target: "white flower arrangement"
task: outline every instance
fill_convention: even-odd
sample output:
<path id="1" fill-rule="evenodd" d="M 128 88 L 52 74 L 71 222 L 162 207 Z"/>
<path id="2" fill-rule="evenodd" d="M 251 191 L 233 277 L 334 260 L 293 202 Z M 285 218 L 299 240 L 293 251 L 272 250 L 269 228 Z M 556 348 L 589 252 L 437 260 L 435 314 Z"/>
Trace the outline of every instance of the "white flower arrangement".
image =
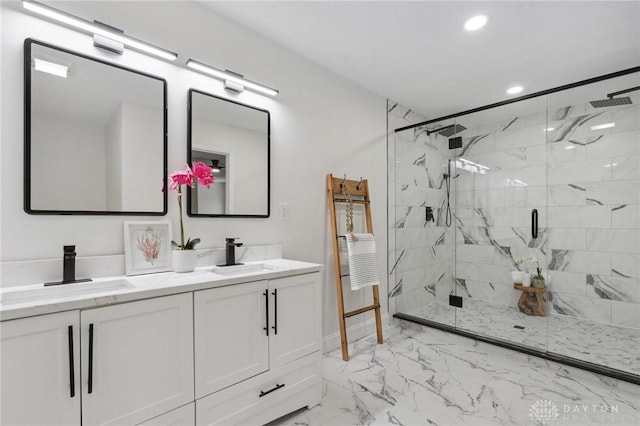
<path id="1" fill-rule="evenodd" d="M 534 262 L 538 263 L 538 261 L 536 257 L 534 256 L 525 256 L 527 257 L 522 257 L 518 260 L 515 262 L 519 265 L 523 263 L 529 263 Z"/>
<path id="2" fill-rule="evenodd" d="M 535 262 L 536 266 L 537 275 L 540 276 L 542 272 L 538 259 L 534 256 L 523 256 L 525 257 L 521 257 L 518 261 L 516 261 L 517 266 L 526 263 L 531 263 Z"/>

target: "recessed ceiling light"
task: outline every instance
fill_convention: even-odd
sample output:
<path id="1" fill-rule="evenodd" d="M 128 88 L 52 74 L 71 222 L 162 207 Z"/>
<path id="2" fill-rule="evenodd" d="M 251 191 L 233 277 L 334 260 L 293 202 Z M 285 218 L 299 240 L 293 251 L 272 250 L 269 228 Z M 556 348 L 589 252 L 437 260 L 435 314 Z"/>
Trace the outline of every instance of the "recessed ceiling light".
<path id="1" fill-rule="evenodd" d="M 469 19 L 465 22 L 464 26 L 467 31 L 475 31 L 483 27 L 484 27 L 488 20 L 487 16 L 483 15 L 478 15 Z"/>
<path id="2" fill-rule="evenodd" d="M 543 129 L 543 131 L 548 132 L 555 130 L 553 127 L 551 127 Z"/>
<path id="3" fill-rule="evenodd" d="M 512 94 L 517 94 L 523 91 L 523 87 L 521 86 L 516 86 L 512 87 L 507 90 L 507 94 L 514 95 Z"/>
<path id="4" fill-rule="evenodd" d="M 68 73 L 68 68 L 67 66 L 51 62 L 38 58 L 34 58 L 34 69 L 37 71 L 43 72 L 67 79 Z"/>

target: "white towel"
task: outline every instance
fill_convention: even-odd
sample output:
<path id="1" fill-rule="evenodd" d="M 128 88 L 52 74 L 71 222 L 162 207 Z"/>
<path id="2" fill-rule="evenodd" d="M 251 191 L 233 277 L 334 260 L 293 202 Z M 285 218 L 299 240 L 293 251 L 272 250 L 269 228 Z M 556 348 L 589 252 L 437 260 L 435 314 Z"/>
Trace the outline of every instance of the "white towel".
<path id="1" fill-rule="evenodd" d="M 348 233 L 346 236 L 349 265 L 349 272 L 351 287 L 352 290 L 357 290 L 367 286 L 378 285 L 380 281 L 377 266 L 375 239 L 372 233 L 356 234 Z"/>

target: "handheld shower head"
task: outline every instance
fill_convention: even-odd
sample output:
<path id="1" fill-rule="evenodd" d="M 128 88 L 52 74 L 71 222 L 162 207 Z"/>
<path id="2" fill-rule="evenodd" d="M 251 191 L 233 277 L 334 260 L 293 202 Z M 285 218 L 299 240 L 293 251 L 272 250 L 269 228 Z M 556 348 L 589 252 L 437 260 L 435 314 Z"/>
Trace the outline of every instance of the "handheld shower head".
<path id="1" fill-rule="evenodd" d="M 443 176 L 444 178 L 448 178 L 452 176 L 453 174 L 454 169 L 455 165 L 454 160 L 448 159 L 446 165 L 443 165 Z"/>

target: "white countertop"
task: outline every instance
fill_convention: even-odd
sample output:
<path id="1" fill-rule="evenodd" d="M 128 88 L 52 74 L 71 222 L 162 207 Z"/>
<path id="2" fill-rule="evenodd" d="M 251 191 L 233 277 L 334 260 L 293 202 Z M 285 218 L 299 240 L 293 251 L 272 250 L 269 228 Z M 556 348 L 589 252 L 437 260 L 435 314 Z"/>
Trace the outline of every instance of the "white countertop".
<path id="1" fill-rule="evenodd" d="M 44 298 L 40 297 L 35 300 L 14 301 L 10 303 L 2 301 L 11 297 L 11 293 L 35 290 L 42 294 L 47 291 L 42 284 L 5 288 L 0 293 L 0 321 L 78 309 L 84 309 L 169 295 L 262 280 L 266 280 L 319 271 L 323 266 L 318 264 L 282 259 L 274 259 L 258 262 L 246 262 L 247 265 L 264 265 L 264 270 L 249 272 L 243 272 L 231 275 L 215 274 L 216 266 L 198 267 L 194 272 L 186 273 L 169 272 L 125 277 L 102 277 L 87 283 L 72 285 L 90 287 L 113 281 L 124 281 L 128 287 L 84 294 L 71 294 Z"/>

